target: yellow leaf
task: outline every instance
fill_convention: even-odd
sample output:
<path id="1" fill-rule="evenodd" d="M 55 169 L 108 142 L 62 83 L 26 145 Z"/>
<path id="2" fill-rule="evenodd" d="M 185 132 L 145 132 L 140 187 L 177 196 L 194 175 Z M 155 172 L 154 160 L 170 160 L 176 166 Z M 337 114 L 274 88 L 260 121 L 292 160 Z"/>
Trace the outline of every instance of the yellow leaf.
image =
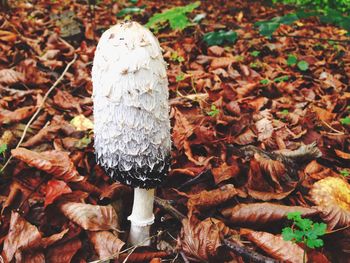
<path id="1" fill-rule="evenodd" d="M 336 31 L 337 34 L 341 35 L 345 35 L 349 32 L 348 31 L 344 29 L 340 29 Z"/>
<path id="2" fill-rule="evenodd" d="M 91 120 L 87 118 L 83 115 L 82 114 L 75 117 L 71 120 L 71 124 L 79 131 L 84 131 L 93 129 L 93 124 Z"/>
<path id="3" fill-rule="evenodd" d="M 295 24 L 300 27 L 304 26 L 304 24 L 302 22 L 298 21 L 296 21 Z"/>

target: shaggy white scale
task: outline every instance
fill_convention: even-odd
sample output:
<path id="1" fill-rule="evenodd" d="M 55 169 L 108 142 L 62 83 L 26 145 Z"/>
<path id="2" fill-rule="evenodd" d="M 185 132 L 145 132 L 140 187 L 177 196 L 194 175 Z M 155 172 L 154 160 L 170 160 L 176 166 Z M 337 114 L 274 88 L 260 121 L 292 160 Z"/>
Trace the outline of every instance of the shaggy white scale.
<path id="1" fill-rule="evenodd" d="M 154 190 L 145 190 L 140 188 L 150 189 L 160 185 L 168 171 L 171 146 L 168 95 L 168 82 L 166 72 L 166 64 L 163 59 L 159 42 L 148 29 L 135 22 L 126 22 L 114 26 L 103 33 L 96 50 L 92 70 L 94 113 L 94 143 L 97 160 L 112 178 L 128 185 L 135 187 L 135 199 L 133 213 L 129 218 L 132 222 L 131 236 L 133 231 L 140 236 L 140 227 L 148 226 L 153 223 L 153 206 Z M 151 212 L 144 212 L 135 206 L 136 199 L 140 200 L 147 198 L 145 205 Z M 135 240 L 130 240 L 132 244 L 141 240 Z"/>

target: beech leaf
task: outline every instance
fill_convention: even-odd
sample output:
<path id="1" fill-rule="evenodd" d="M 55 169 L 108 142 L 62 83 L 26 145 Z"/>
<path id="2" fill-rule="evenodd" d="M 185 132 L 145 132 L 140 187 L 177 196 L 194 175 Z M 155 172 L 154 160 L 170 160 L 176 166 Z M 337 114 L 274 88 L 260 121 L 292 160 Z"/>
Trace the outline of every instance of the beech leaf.
<path id="1" fill-rule="evenodd" d="M 92 231 L 107 230 L 111 229 L 116 230 L 118 229 L 118 220 L 117 215 L 114 209 L 111 205 L 106 206 L 102 206 L 72 202 L 68 202 L 61 206 L 61 210 L 65 216 L 86 230 Z"/>
<path id="2" fill-rule="evenodd" d="M 54 202 L 57 198 L 63 194 L 69 193 L 73 192 L 72 191 L 69 187 L 64 181 L 58 180 L 49 180 L 46 187 L 45 203 L 44 205 L 45 207 Z"/>
<path id="3" fill-rule="evenodd" d="M 120 240 L 117 236 L 108 231 L 98 231 L 96 232 L 90 232 L 89 234 L 89 238 L 94 247 L 95 250 L 99 256 L 100 260 L 106 259 L 113 256 L 113 257 L 118 258 L 118 254 L 122 249 L 125 244 L 124 242 Z"/>

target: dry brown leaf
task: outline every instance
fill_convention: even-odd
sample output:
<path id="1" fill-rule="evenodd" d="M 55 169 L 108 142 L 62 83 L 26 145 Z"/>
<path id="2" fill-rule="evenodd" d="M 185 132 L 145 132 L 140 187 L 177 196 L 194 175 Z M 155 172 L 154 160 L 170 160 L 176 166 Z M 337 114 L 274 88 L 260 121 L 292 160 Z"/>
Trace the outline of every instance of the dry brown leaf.
<path id="1" fill-rule="evenodd" d="M 75 238 L 77 239 L 69 240 L 69 241 L 50 248 L 48 251 L 46 259 L 48 263 L 62 263 L 73 262 L 71 261 L 76 252 L 82 247 L 82 243 L 79 239 Z"/>
<path id="2" fill-rule="evenodd" d="M 265 202 L 265 203 L 239 204 L 233 207 L 226 208 L 221 211 L 225 218 L 231 221 L 230 222 L 234 224 L 253 225 L 263 225 L 269 223 L 274 223 L 283 219 L 285 219 L 288 213 L 298 211 L 302 213 L 302 216 L 306 217 L 314 215 L 319 212 L 315 209 L 298 206 L 287 206 Z"/>
<path id="3" fill-rule="evenodd" d="M 149 252 L 145 251 L 146 252 L 135 252 L 130 254 L 130 252 L 126 252 L 126 253 L 120 255 L 119 262 L 137 263 L 141 263 L 148 262 L 154 258 L 164 258 L 169 256 L 169 253 L 164 251 Z M 124 260 L 127 258 L 127 261 Z"/>
<path id="4" fill-rule="evenodd" d="M 41 236 L 37 228 L 29 223 L 24 219 L 16 212 L 12 212 L 10 222 L 9 232 L 5 239 L 4 244 L 3 251 L 7 261 L 10 262 L 13 258 L 16 253 L 22 250 L 33 249 L 39 246 L 41 241 Z"/>
<path id="5" fill-rule="evenodd" d="M 212 207 L 215 207 L 231 199 L 238 194 L 237 190 L 235 188 L 232 184 L 227 184 L 217 189 L 209 191 L 204 190 L 196 194 L 189 195 L 176 190 L 175 188 L 175 191 L 182 196 L 184 196 L 188 198 L 187 205 L 189 212 L 189 217 L 191 217 L 193 211 L 196 209 L 200 210 L 205 209 Z"/>
<path id="6" fill-rule="evenodd" d="M 268 139 L 272 136 L 274 128 L 273 127 L 271 120 L 266 117 L 259 120 L 255 123 L 255 126 L 257 130 L 258 134 L 258 139 L 259 141 L 263 141 Z"/>
<path id="7" fill-rule="evenodd" d="M 12 69 L 4 69 L 0 70 L 0 83 L 10 85 L 17 83 L 24 82 L 25 78 L 23 73 L 16 71 Z"/>
<path id="8" fill-rule="evenodd" d="M 186 255 L 190 260 L 197 261 L 207 261 L 211 258 L 216 256 L 217 250 L 222 244 L 222 238 L 226 235 L 231 233 L 231 230 L 222 222 L 214 218 L 208 218 L 203 221 L 199 221 L 192 218 L 190 220 L 186 218 L 182 222 L 183 227 L 181 231 L 180 235 L 178 239 L 178 246 Z"/>
<path id="9" fill-rule="evenodd" d="M 192 135 L 194 129 L 190 123 L 186 118 L 180 111 L 176 109 L 175 112 L 175 124 L 173 130 L 173 134 L 172 136 L 174 145 L 178 150 L 182 150 L 184 146 L 184 142 L 188 139 L 188 137 Z"/>
<path id="10" fill-rule="evenodd" d="M 43 253 L 41 252 L 35 252 L 33 253 L 24 253 L 24 254 L 20 259 L 16 259 L 16 262 L 31 263 L 45 263 L 45 257 Z"/>
<path id="11" fill-rule="evenodd" d="M 106 206 L 102 206 L 71 202 L 61 205 L 61 210 L 65 216 L 86 230 L 92 231 L 109 230 L 118 230 L 118 218 L 116 213 L 114 209 L 111 205 Z"/>
<path id="12" fill-rule="evenodd" d="M 343 159 L 350 160 L 350 153 L 347 153 L 336 149 L 334 150 L 337 156 Z"/>
<path id="13" fill-rule="evenodd" d="M 213 70 L 217 69 L 218 68 L 225 68 L 229 66 L 231 64 L 235 62 L 235 58 L 231 57 L 217 57 L 213 58 L 211 63 L 210 65 L 210 69 Z"/>
<path id="14" fill-rule="evenodd" d="M 14 33 L 9 31 L 1 30 L 0 31 L 0 40 L 6 42 L 15 42 L 17 38 L 17 35 Z"/>
<path id="15" fill-rule="evenodd" d="M 19 122 L 23 120 L 28 118 L 33 115 L 36 108 L 35 106 L 27 106 L 14 110 L 16 111 L 11 111 L 3 109 L 0 109 L 0 125 L 3 124 L 7 124 L 15 122 Z"/>
<path id="16" fill-rule="evenodd" d="M 93 244 L 94 248 L 98 255 L 100 260 L 106 259 L 113 256 L 114 258 L 118 258 L 118 254 L 122 249 L 125 244 L 124 242 L 120 240 L 117 236 L 108 231 L 98 231 L 96 232 L 89 232 L 89 238 L 91 243 Z"/>
<path id="17" fill-rule="evenodd" d="M 63 180 L 67 182 L 75 182 L 80 181 L 84 179 L 84 177 L 80 176 L 75 167 L 73 163 L 70 159 L 68 153 L 59 151 L 52 150 L 39 153 L 23 148 L 19 148 L 11 150 L 13 157 L 19 159 L 27 164 L 54 176 L 55 178 Z"/>
<path id="18" fill-rule="evenodd" d="M 68 228 L 56 234 L 54 234 L 48 237 L 42 238 L 41 244 L 43 248 L 50 246 L 56 242 L 62 239 L 69 230 L 69 228 Z"/>
<path id="19" fill-rule="evenodd" d="M 336 227 L 336 226 L 341 227 L 350 226 L 350 187 L 349 183 L 344 180 L 340 178 L 331 177 L 327 177 L 321 180 L 320 180 L 314 184 L 310 192 L 313 201 L 317 204 L 317 208 L 320 210 L 322 219 L 326 222 L 330 230 Z"/>
<path id="20" fill-rule="evenodd" d="M 248 128 L 242 133 L 234 138 L 234 143 L 241 145 L 245 145 L 253 143 L 255 140 L 256 136 L 252 130 Z"/>
<path id="21" fill-rule="evenodd" d="M 224 181 L 232 178 L 238 175 L 240 171 L 240 170 L 237 164 L 235 162 L 233 165 L 229 165 L 225 162 L 226 163 L 222 163 L 219 167 L 213 168 L 212 167 L 212 172 L 214 179 L 215 183 L 218 184 Z"/>
<path id="22" fill-rule="evenodd" d="M 328 123 L 335 119 L 335 114 L 332 113 L 326 110 L 316 106 L 313 106 L 312 109 L 316 114 L 318 118 L 319 119 Z"/>
<path id="23" fill-rule="evenodd" d="M 282 261 L 288 263 L 303 263 L 303 257 L 304 253 L 303 249 L 296 244 L 290 241 L 286 241 L 280 236 L 276 236 L 272 234 L 266 232 L 250 231 L 252 230 L 242 229 L 241 234 L 247 237 L 250 241 L 254 242 L 257 246 L 263 250 L 269 255 L 274 258 Z"/>
<path id="24" fill-rule="evenodd" d="M 46 186 L 45 202 L 44 205 L 45 207 L 54 202 L 57 198 L 63 194 L 69 193 L 73 192 L 72 191 L 69 187 L 64 181 L 58 180 L 49 180 Z"/>
<path id="25" fill-rule="evenodd" d="M 79 112 L 82 112 L 82 110 L 80 106 L 80 101 L 79 99 L 72 96 L 71 93 L 68 92 L 63 90 L 57 90 L 57 91 L 54 97 L 53 98 L 53 102 L 59 107 L 63 109 L 70 110 L 75 109 Z"/>

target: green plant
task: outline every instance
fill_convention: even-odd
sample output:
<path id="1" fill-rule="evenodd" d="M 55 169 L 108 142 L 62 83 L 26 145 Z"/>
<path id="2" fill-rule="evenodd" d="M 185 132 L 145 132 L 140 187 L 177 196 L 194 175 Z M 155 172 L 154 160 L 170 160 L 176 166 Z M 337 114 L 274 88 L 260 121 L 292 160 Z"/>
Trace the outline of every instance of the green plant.
<path id="1" fill-rule="evenodd" d="M 342 118 L 340 120 L 341 124 L 346 125 L 350 125 L 350 116 L 346 116 L 348 117 Z"/>
<path id="2" fill-rule="evenodd" d="M 255 51 L 257 50 L 253 51 L 250 53 L 253 57 L 258 57 L 260 55 L 260 51 Z"/>
<path id="3" fill-rule="evenodd" d="M 181 63 L 182 62 L 186 60 L 181 56 L 179 55 L 177 51 L 173 52 L 172 51 L 170 58 L 170 60 Z"/>
<path id="4" fill-rule="evenodd" d="M 296 64 L 297 62 L 297 57 L 295 55 L 289 54 L 287 60 L 287 64 L 288 66 L 292 66 Z"/>
<path id="5" fill-rule="evenodd" d="M 191 24 L 186 15 L 186 14 L 191 12 L 200 5 L 200 1 L 198 1 L 185 6 L 175 7 L 170 9 L 162 12 L 163 13 L 158 13 L 152 16 L 147 23 L 146 26 L 147 27 L 157 32 L 162 28 L 166 26 L 166 23 L 169 23 L 170 27 L 174 30 L 177 29 L 182 30 L 187 27 Z"/>
<path id="6" fill-rule="evenodd" d="M 321 10 L 335 9 L 342 12 L 349 12 L 350 8 L 350 1 L 348 0 L 272 0 L 273 3 L 279 3 L 295 5 L 299 6 L 304 7 Z"/>
<path id="7" fill-rule="evenodd" d="M 127 7 L 123 9 L 115 15 L 118 17 L 122 17 L 128 14 L 139 13 L 143 12 L 145 8 L 145 6 L 138 7 L 134 6 L 130 6 L 132 7 Z"/>
<path id="8" fill-rule="evenodd" d="M 181 72 L 181 73 L 176 76 L 176 82 L 179 82 L 185 79 L 185 74 Z"/>
<path id="9" fill-rule="evenodd" d="M 309 65 L 306 61 L 302 60 L 297 63 L 297 67 L 302 71 L 304 71 L 308 70 L 309 66 Z"/>
<path id="10" fill-rule="evenodd" d="M 350 171 L 345 169 L 344 169 L 340 171 L 340 174 L 345 177 L 348 177 L 350 175 Z"/>
<path id="11" fill-rule="evenodd" d="M 308 248 L 315 248 L 322 247 L 324 243 L 321 238 L 326 232 L 327 225 L 324 223 L 316 223 L 309 219 L 302 218 L 301 215 L 303 213 L 295 211 L 297 212 L 291 212 L 286 215 L 288 219 L 293 221 L 292 227 L 286 227 L 282 229 L 282 235 L 283 239 L 287 241 L 291 241 L 297 243 L 301 243 L 305 244 Z M 304 249 L 304 263 L 305 261 L 305 256 L 306 252 Z"/>
<path id="12" fill-rule="evenodd" d="M 217 109 L 216 105 L 212 104 L 211 106 L 211 110 L 207 113 L 209 116 L 214 117 L 219 114 L 220 110 L 219 112 L 219 109 Z"/>
<path id="13" fill-rule="evenodd" d="M 0 154 L 2 154 L 5 159 L 5 153 L 7 149 L 8 149 L 7 144 L 3 143 L 5 144 L 1 144 L 0 147 Z"/>
<path id="14" fill-rule="evenodd" d="M 280 76 L 282 77 L 278 77 L 274 79 L 274 82 L 277 83 L 284 82 L 288 80 L 289 78 L 289 76 Z"/>
<path id="15" fill-rule="evenodd" d="M 288 115 L 289 114 L 289 110 L 287 109 L 285 109 L 280 112 L 280 113 L 284 115 Z"/>
<path id="16" fill-rule="evenodd" d="M 237 33 L 231 30 L 229 31 L 219 30 L 221 31 L 210 32 L 206 33 L 203 38 L 203 41 L 209 46 L 215 45 L 230 44 L 234 43 L 237 39 Z"/>
<path id="17" fill-rule="evenodd" d="M 268 79 L 264 79 L 260 80 L 260 82 L 262 85 L 266 85 L 269 84 L 270 80 Z"/>

